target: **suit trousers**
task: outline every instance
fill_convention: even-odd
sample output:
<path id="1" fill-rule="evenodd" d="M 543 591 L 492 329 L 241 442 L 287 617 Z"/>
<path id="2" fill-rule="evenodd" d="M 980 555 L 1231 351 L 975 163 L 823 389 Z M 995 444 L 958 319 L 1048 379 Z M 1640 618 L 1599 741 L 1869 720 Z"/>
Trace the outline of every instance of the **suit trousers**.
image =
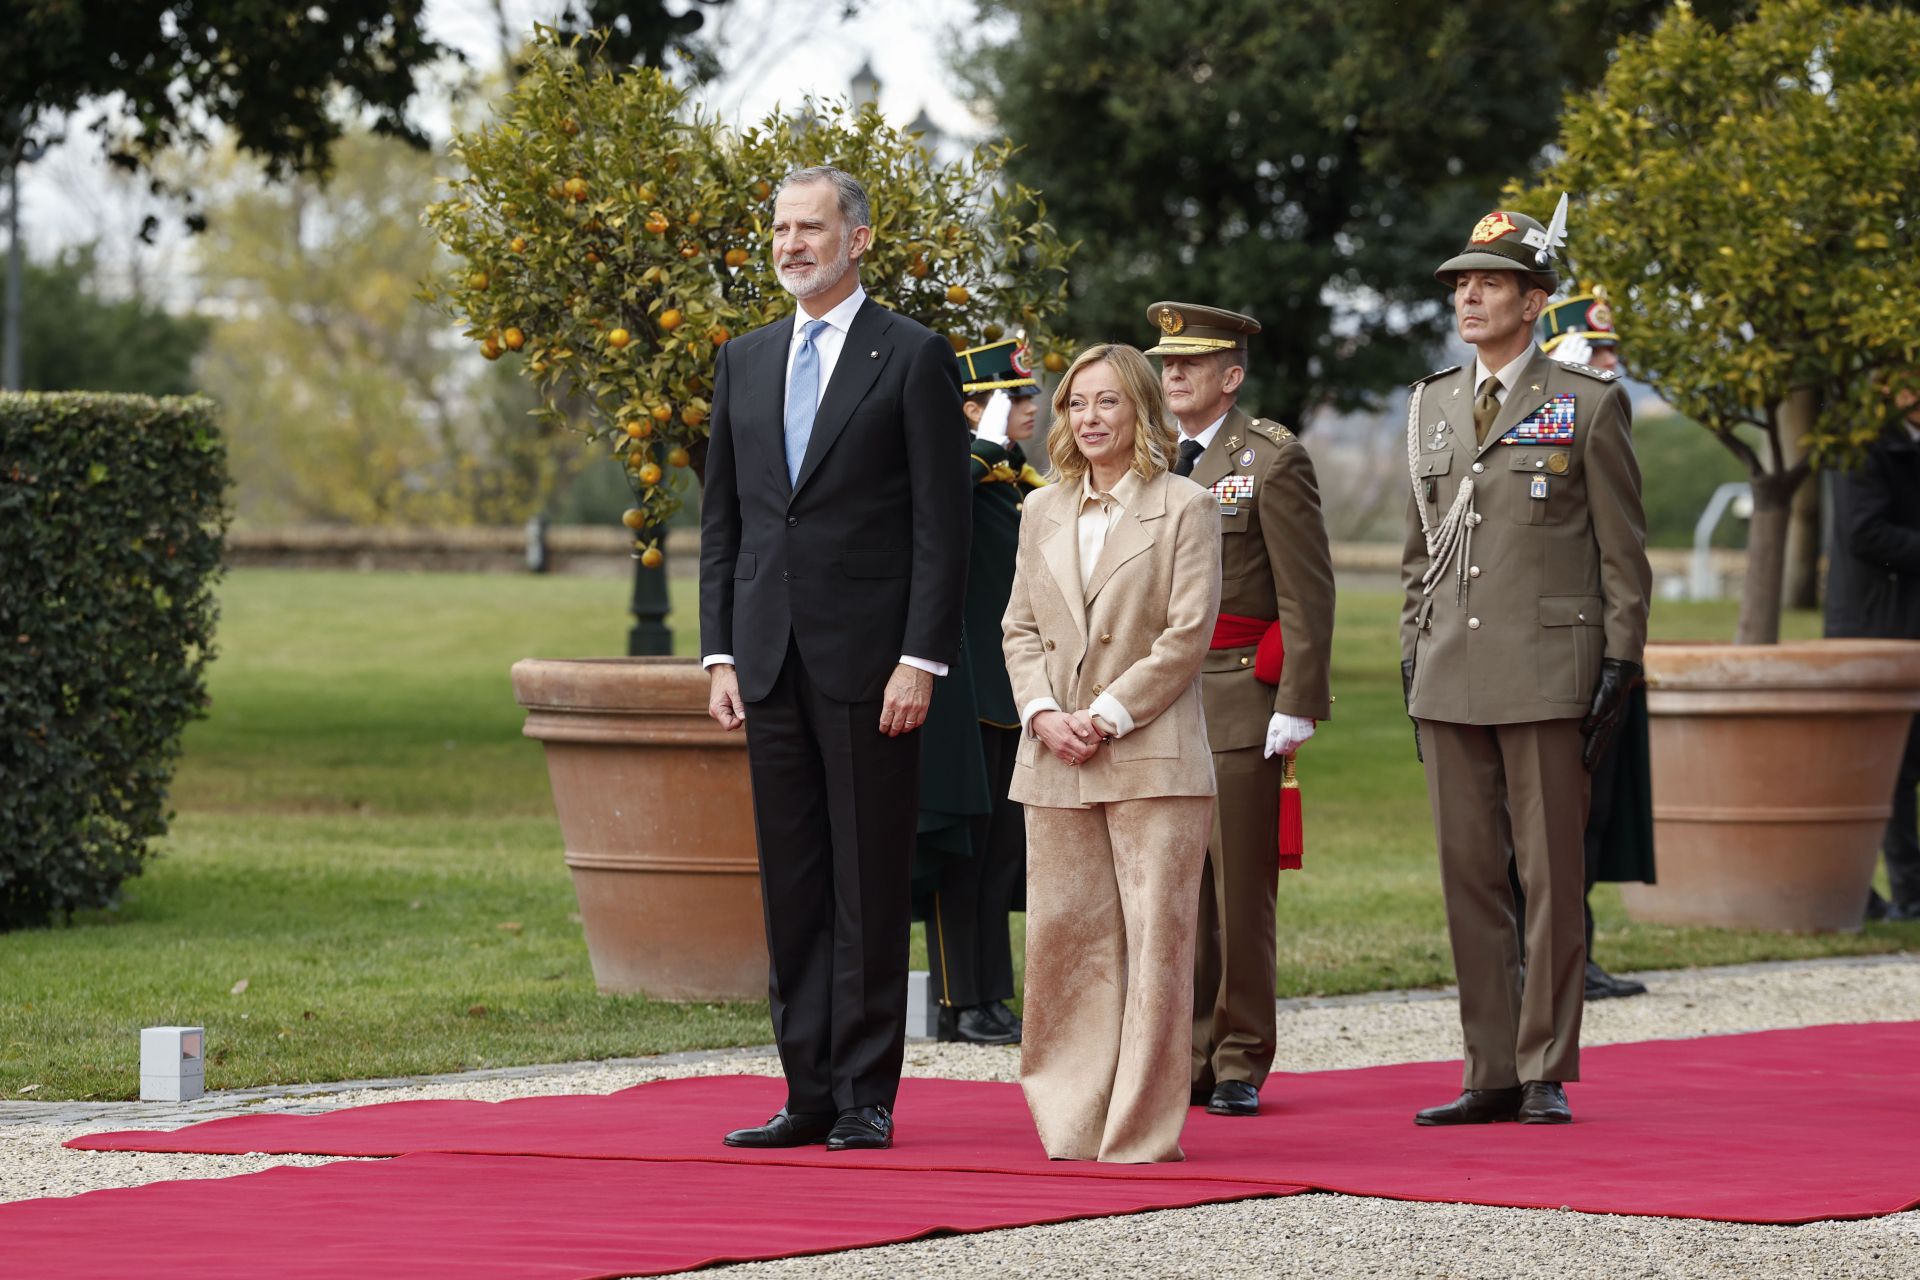
<path id="1" fill-rule="evenodd" d="M 1043 1146 L 1051 1158 L 1130 1162 L 1181 1161 L 1179 1137 L 1187 1115 L 1194 941 L 1198 884 L 1211 824 L 1212 797 L 1182 796 L 1119 801 L 1078 809 L 1029 806 L 1026 812 L 1029 868 L 1024 1020 L 1021 1082 Z"/>
<path id="2" fill-rule="evenodd" d="M 1579 1037 L 1584 995 L 1585 830 L 1590 782 L 1580 760 L 1583 743 L 1578 718 L 1513 724 L 1471 725 L 1422 719 L 1420 725 L 1448 927 L 1458 984 L 1464 1044 L 1464 1088 L 1503 1089 L 1528 1081 L 1573 1081 L 1579 1079 Z M 1525 927 L 1528 961 L 1522 982 L 1513 893 L 1506 878 L 1510 847 L 1526 892 Z"/>
<path id="3" fill-rule="evenodd" d="M 1598 881 L 1600 866 L 1605 854 L 1604 821 L 1613 808 L 1615 792 L 1619 782 L 1623 754 L 1617 738 L 1600 757 L 1590 775 L 1588 819 L 1583 835 L 1584 881 L 1582 904 L 1584 923 L 1583 934 L 1588 957 L 1592 955 L 1595 926 L 1589 898 L 1592 890 Z M 1514 896 L 1518 915 L 1517 927 L 1525 921 L 1526 891 L 1520 879 L 1517 862 L 1509 849 L 1508 876 L 1510 889 Z M 1520 959 L 1525 962 L 1527 945 L 1523 927 L 1519 930 Z"/>
<path id="4" fill-rule="evenodd" d="M 1278 810 L 1283 768 L 1281 760 L 1265 758 L 1262 746 L 1213 753 L 1218 789 L 1211 837 L 1200 886 L 1196 958 L 1191 1086 L 1205 1090 L 1223 1081 L 1243 1081 L 1259 1089 L 1269 1072 L 1276 1052 L 1276 901 L 1278 877 Z"/>
<path id="5" fill-rule="evenodd" d="M 746 704 L 746 726 L 770 971 L 770 1014 L 794 1113 L 822 1115 L 868 1105 L 894 1106 L 903 1058 L 911 903 L 910 874 L 916 827 L 920 741 L 918 730 L 890 738 L 879 731 L 881 699 L 841 703 L 822 694 L 810 680 L 796 645 L 790 639 L 782 669 L 765 699 Z"/>
<path id="6" fill-rule="evenodd" d="M 949 857 L 942 860 L 939 884 L 927 914 L 927 948 L 932 989 L 941 1006 L 959 1009 L 1010 999 L 1014 995 L 1009 918 L 1025 875 L 1025 839 L 1022 806 L 1007 798 L 1021 730 L 983 723 L 979 724 L 993 809 L 970 820 L 971 857 Z"/>

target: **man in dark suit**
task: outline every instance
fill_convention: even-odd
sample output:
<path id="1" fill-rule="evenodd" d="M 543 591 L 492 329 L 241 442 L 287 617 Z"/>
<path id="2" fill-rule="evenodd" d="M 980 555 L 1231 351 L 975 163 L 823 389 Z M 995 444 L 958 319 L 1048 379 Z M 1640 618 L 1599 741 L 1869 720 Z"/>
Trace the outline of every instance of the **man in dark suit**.
<path id="1" fill-rule="evenodd" d="M 1832 477 L 1832 524 L 1825 615 L 1826 636 L 1920 639 L 1920 386 L 1894 395 L 1902 418 L 1869 447 L 1860 467 Z M 1920 821 L 1916 817 L 1916 789 L 1920 787 L 1920 717 L 1916 717 L 1903 755 L 1882 848 L 1889 882 L 1890 904 L 1870 891 L 1869 917 L 1920 920 Z"/>
<path id="2" fill-rule="evenodd" d="M 934 681 L 958 655 L 970 527 L 968 444 L 956 359 L 946 340 L 866 298 L 857 264 L 873 238 L 867 194 L 849 174 L 822 166 L 789 174 L 774 197 L 773 258 L 780 281 L 800 302 L 796 314 L 725 344 L 716 365 L 701 528 L 701 633 L 711 684 L 709 712 L 727 730 L 746 725 L 768 943 L 772 1023 L 789 1089 L 786 1107 L 764 1124 L 726 1134 L 728 1146 L 786 1147 L 825 1142 L 830 1150 L 888 1147 L 904 1046 L 911 868 L 923 724 Z"/>

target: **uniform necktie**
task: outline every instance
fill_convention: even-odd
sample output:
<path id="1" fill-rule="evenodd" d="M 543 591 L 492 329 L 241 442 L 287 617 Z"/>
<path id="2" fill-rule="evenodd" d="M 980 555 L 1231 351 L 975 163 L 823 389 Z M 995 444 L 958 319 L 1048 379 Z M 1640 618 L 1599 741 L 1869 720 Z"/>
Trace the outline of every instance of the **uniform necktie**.
<path id="1" fill-rule="evenodd" d="M 1204 446 L 1196 439 L 1186 438 L 1180 441 L 1178 449 L 1178 457 L 1173 468 L 1174 474 L 1185 477 L 1190 475 L 1198 458 L 1204 450 Z"/>
<path id="2" fill-rule="evenodd" d="M 1500 386 L 1497 376 L 1489 375 L 1480 386 L 1473 407 L 1473 414 L 1477 443 L 1484 444 L 1488 433 L 1502 405 L 1496 394 Z"/>
<path id="3" fill-rule="evenodd" d="M 812 320 L 803 325 L 801 345 L 795 356 L 787 390 L 784 425 L 785 448 L 790 484 L 795 484 L 806 453 L 818 408 L 820 381 L 819 356 L 815 340 L 828 323 L 824 320 Z"/>

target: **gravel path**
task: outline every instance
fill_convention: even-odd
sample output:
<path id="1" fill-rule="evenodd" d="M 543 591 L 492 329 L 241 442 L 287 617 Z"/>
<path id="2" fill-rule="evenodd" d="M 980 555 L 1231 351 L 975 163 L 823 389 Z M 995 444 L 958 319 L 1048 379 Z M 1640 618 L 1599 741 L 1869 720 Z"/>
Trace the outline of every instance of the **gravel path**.
<path id="1" fill-rule="evenodd" d="M 747 1280 L 769 1277 L 899 1277 L 984 1272 L 1026 1277 L 1348 1277 L 1915 1277 L 1920 1280 L 1920 1211 L 1865 1221 L 1774 1227 L 1403 1202 L 1319 1194 L 952 1237 L 833 1255 L 725 1268 Z M 188 1105 L 0 1102 L 0 1202 L 180 1178 L 228 1176 L 274 1166 L 329 1164 L 329 1157 L 174 1155 L 71 1151 L 58 1144 L 77 1134 L 119 1128 L 168 1126 L 248 1111 L 311 1111 L 412 1098 L 500 1099 L 548 1093 L 607 1092 L 649 1080 L 719 1073 L 778 1074 L 777 1061 L 766 1048 L 297 1089 L 230 1091 Z M 1589 1045 L 1845 1022 L 1920 1019 L 1920 954 L 1645 974 L 1651 995 L 1589 1005 L 1582 1040 Z M 1457 1008 L 1449 992 L 1412 992 L 1281 1002 L 1282 1069 L 1313 1070 L 1458 1056 Z M 1018 1051 L 915 1043 L 907 1051 L 908 1075 L 1012 1080 Z"/>

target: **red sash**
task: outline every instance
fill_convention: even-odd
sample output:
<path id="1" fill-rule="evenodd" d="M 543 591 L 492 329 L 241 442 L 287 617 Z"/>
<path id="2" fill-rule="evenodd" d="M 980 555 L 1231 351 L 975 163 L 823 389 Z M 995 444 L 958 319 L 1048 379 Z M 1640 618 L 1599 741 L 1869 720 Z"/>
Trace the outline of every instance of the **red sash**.
<path id="1" fill-rule="evenodd" d="M 1258 646 L 1254 661 L 1255 678 L 1264 684 L 1279 685 L 1284 660 L 1284 644 L 1279 620 L 1268 620 L 1223 613 L 1218 616 L 1214 633 L 1209 647 L 1214 650 Z"/>

